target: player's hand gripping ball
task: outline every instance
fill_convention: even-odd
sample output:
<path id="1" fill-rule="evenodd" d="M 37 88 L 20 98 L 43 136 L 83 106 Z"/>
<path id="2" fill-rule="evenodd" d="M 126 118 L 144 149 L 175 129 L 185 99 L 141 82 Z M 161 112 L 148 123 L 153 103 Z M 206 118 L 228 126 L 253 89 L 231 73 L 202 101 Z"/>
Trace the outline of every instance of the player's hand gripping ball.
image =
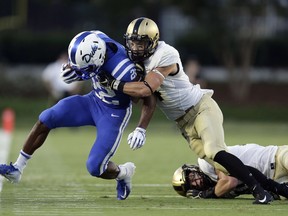
<path id="1" fill-rule="evenodd" d="M 61 73 L 60 75 L 63 81 L 68 84 L 73 82 L 76 81 L 82 80 L 81 78 L 73 68 L 68 64 L 63 64 L 62 66 Z"/>

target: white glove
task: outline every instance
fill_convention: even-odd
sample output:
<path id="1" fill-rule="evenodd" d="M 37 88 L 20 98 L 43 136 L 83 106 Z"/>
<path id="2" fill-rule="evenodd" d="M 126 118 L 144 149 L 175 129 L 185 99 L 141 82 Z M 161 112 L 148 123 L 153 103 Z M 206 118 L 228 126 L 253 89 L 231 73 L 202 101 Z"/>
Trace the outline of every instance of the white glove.
<path id="1" fill-rule="evenodd" d="M 81 77 L 78 76 L 75 70 L 71 68 L 68 64 L 63 64 L 62 66 L 61 73 L 60 75 L 63 81 L 68 84 L 73 82 L 76 81 L 82 80 Z"/>
<path id="2" fill-rule="evenodd" d="M 142 147 L 145 143 L 146 139 L 146 130 L 142 128 L 138 127 L 136 127 L 136 128 L 133 132 L 128 135 L 128 140 L 127 138 L 128 144 L 129 144 L 131 149 L 134 150 L 135 150 Z"/>

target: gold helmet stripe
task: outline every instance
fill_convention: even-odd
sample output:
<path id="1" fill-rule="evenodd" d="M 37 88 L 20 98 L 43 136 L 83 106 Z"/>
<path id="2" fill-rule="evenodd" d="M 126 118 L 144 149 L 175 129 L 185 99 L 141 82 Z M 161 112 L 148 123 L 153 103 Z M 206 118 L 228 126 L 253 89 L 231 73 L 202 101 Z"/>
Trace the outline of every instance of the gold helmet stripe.
<path id="1" fill-rule="evenodd" d="M 144 19 L 145 18 L 141 18 L 137 19 L 137 20 L 134 26 L 132 34 L 134 34 L 138 35 L 138 31 L 141 24 Z"/>

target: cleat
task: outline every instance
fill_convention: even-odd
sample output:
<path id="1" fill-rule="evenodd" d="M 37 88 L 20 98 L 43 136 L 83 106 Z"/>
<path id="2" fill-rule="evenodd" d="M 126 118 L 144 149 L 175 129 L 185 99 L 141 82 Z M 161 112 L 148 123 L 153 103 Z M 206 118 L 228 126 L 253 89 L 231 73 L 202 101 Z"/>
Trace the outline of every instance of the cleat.
<path id="1" fill-rule="evenodd" d="M 136 168 L 134 164 L 135 163 L 129 162 L 126 163 L 122 165 L 120 165 L 118 166 L 126 169 L 126 176 L 122 179 L 117 179 L 117 199 L 120 200 L 124 200 L 128 197 L 130 193 L 132 188 L 132 183 L 131 185 L 132 179 L 133 174 L 134 176 L 135 168 Z"/>
<path id="2" fill-rule="evenodd" d="M 257 185 L 253 188 L 252 193 L 255 198 L 255 202 L 254 200 L 253 204 L 271 204 L 269 203 L 273 201 L 273 196 L 265 190 L 258 185 Z"/>
<path id="3" fill-rule="evenodd" d="M 280 195 L 270 191 L 269 192 L 272 196 L 274 201 L 275 200 L 281 200 L 281 199 Z"/>
<path id="4" fill-rule="evenodd" d="M 279 188 L 278 194 L 286 198 L 287 200 L 288 198 L 288 183 L 286 182 L 280 184 L 281 186 L 281 188 Z"/>
<path id="5" fill-rule="evenodd" d="M 131 191 L 131 189 L 126 183 L 124 180 L 117 180 L 117 199 L 120 200 L 125 200 L 129 195 Z"/>
<path id="6" fill-rule="evenodd" d="M 0 174 L 6 178 L 9 182 L 14 183 L 18 183 L 20 181 L 21 177 L 21 173 L 18 169 L 13 166 L 13 165 L 11 161 L 10 165 L 2 164 L 0 166 Z"/>

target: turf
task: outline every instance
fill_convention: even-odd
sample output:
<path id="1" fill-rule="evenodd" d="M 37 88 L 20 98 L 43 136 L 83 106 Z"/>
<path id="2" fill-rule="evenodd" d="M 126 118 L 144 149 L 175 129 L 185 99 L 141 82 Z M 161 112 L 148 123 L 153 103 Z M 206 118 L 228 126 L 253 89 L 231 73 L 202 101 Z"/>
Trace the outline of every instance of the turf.
<path id="1" fill-rule="evenodd" d="M 241 215 L 270 216 L 274 214 L 278 216 L 287 215 L 288 209 L 288 200 L 275 201 L 270 205 L 252 205 L 253 197 L 249 195 L 239 197 L 233 200 L 193 200 L 178 196 L 171 186 L 171 179 L 174 171 L 184 163 L 192 163 L 196 162 L 196 156 L 189 148 L 172 122 L 165 121 L 161 122 L 152 122 L 148 130 L 146 143 L 142 149 L 132 151 L 126 143 L 126 137 L 136 124 L 131 123 L 126 130 L 119 148 L 112 160 L 119 164 L 129 161 L 136 162 L 136 173 L 133 179 L 133 191 L 127 200 L 121 202 L 116 199 L 115 180 L 102 180 L 91 177 L 86 170 L 85 163 L 95 136 L 96 131 L 90 127 L 74 129 L 60 129 L 52 131 L 45 144 L 34 154 L 25 171 L 20 184 L 16 185 L 4 182 L 3 189 L 0 195 L 0 216 L 7 216 L 22 215 L 20 216 L 57 215 L 61 216 L 68 215 L 75 215 L 131 216 L 166 215 L 164 216 L 189 215 L 205 216 L 209 215 L 234 216 Z M 264 145 L 274 144 L 281 145 L 287 144 L 288 136 L 287 131 L 288 125 L 280 123 L 234 122 L 226 122 L 224 126 L 226 134 L 226 143 L 230 145 L 254 142 Z M 14 132 L 9 160 L 15 161 L 22 146 L 23 141 L 29 132 L 29 128 L 19 128 Z"/>

